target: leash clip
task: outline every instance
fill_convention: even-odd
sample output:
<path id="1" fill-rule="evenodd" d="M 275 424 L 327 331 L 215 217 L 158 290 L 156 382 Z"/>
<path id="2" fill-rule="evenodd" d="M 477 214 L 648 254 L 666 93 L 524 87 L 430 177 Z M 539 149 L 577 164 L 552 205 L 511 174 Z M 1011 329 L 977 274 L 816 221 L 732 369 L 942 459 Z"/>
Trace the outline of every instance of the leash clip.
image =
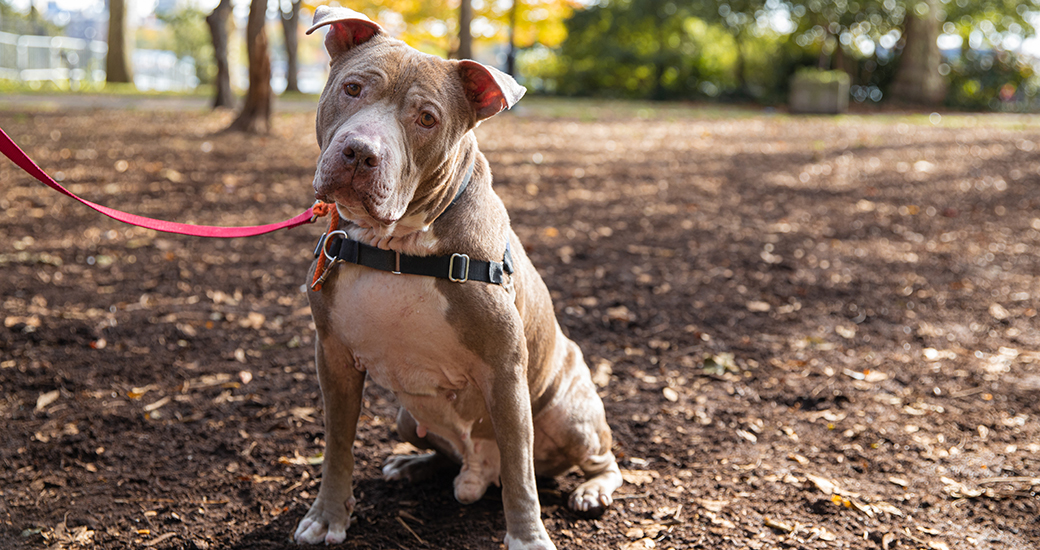
<path id="1" fill-rule="evenodd" d="M 320 276 L 311 284 L 311 291 L 318 291 L 331 273 L 334 267 L 339 263 L 344 263 L 344 260 L 337 257 L 333 257 L 329 252 L 328 248 L 333 239 L 333 236 L 338 235 L 344 239 L 349 238 L 344 230 L 336 230 L 325 234 L 319 242 L 318 248 L 325 258 L 327 262 Z"/>

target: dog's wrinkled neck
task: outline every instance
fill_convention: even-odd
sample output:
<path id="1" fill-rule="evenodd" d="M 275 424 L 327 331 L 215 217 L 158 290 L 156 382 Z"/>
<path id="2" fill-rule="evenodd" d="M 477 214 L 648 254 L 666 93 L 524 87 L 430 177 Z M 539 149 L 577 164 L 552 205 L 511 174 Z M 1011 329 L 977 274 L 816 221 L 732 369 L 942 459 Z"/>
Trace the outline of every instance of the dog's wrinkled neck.
<path id="1" fill-rule="evenodd" d="M 338 211 L 345 223 L 343 228 L 352 239 L 382 249 L 423 256 L 438 253 L 437 240 L 431 230 L 435 224 L 465 201 L 465 194 L 473 189 L 478 153 L 474 140 L 465 140 L 463 146 L 425 181 L 419 187 L 417 193 L 428 190 L 424 195 L 414 196 L 404 216 L 393 224 L 382 224 L 373 219 L 355 219 L 338 206 Z"/>

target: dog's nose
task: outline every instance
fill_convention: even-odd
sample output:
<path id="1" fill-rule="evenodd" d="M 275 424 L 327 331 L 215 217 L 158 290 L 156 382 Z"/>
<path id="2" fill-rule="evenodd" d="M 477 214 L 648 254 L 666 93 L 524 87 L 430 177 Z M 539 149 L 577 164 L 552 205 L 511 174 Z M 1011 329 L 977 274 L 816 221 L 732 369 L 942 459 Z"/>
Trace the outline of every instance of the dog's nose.
<path id="1" fill-rule="evenodd" d="M 352 138 L 345 143 L 342 152 L 343 157 L 347 164 L 363 170 L 367 169 L 376 168 L 380 163 L 380 156 L 379 145 L 372 141 L 361 138 Z"/>

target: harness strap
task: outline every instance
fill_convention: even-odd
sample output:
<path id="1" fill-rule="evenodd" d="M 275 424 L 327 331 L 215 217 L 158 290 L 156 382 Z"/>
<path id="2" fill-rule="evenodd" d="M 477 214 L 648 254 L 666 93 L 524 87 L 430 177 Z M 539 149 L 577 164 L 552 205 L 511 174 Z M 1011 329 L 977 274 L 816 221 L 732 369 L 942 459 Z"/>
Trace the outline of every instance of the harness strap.
<path id="1" fill-rule="evenodd" d="M 437 256 L 415 256 L 377 248 L 348 238 L 344 231 L 335 231 L 321 236 L 316 247 L 316 256 L 323 256 L 330 262 L 325 269 L 329 270 L 338 262 L 350 263 L 397 274 L 408 274 L 441 278 L 460 283 L 476 281 L 499 285 L 503 284 L 505 274 L 513 274 L 513 263 L 510 245 L 507 241 L 503 262 L 471 259 L 468 255 L 459 253 Z M 318 281 L 323 282 L 324 276 Z"/>
<path id="2" fill-rule="evenodd" d="M 501 285 L 504 278 L 502 273 L 513 274 L 513 266 L 509 242 L 502 262 L 475 260 L 464 254 L 454 254 L 446 256 L 414 256 L 381 249 L 349 239 L 345 231 L 339 230 L 339 215 L 331 217 L 328 230 L 320 237 L 314 252 L 317 262 L 310 288 L 317 293 L 337 262 L 351 263 L 398 274 L 409 274 L 444 278 L 460 283 L 472 280 Z M 450 203 L 439 216 L 457 204 L 470 184 L 475 168 L 475 161 L 469 167 L 458 190 Z"/>

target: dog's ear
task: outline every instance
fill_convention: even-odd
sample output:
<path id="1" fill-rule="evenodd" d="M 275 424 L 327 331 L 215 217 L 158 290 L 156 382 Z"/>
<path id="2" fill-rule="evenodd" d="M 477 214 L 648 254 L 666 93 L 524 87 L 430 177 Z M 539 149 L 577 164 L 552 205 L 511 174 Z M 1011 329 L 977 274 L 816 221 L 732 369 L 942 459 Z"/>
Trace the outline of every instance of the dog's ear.
<path id="1" fill-rule="evenodd" d="M 326 48 L 331 56 L 335 56 L 362 44 L 384 32 L 380 26 L 362 14 L 346 8 L 323 6 L 316 7 L 312 25 L 305 33 L 310 34 L 320 27 L 327 25 L 333 25 L 326 37 L 325 42 Z"/>
<path id="2" fill-rule="evenodd" d="M 469 102 L 475 111 L 477 121 L 481 121 L 515 105 L 526 92 L 526 88 L 520 85 L 509 75 L 496 69 L 471 60 L 461 60 L 458 66 L 459 73 Z"/>

